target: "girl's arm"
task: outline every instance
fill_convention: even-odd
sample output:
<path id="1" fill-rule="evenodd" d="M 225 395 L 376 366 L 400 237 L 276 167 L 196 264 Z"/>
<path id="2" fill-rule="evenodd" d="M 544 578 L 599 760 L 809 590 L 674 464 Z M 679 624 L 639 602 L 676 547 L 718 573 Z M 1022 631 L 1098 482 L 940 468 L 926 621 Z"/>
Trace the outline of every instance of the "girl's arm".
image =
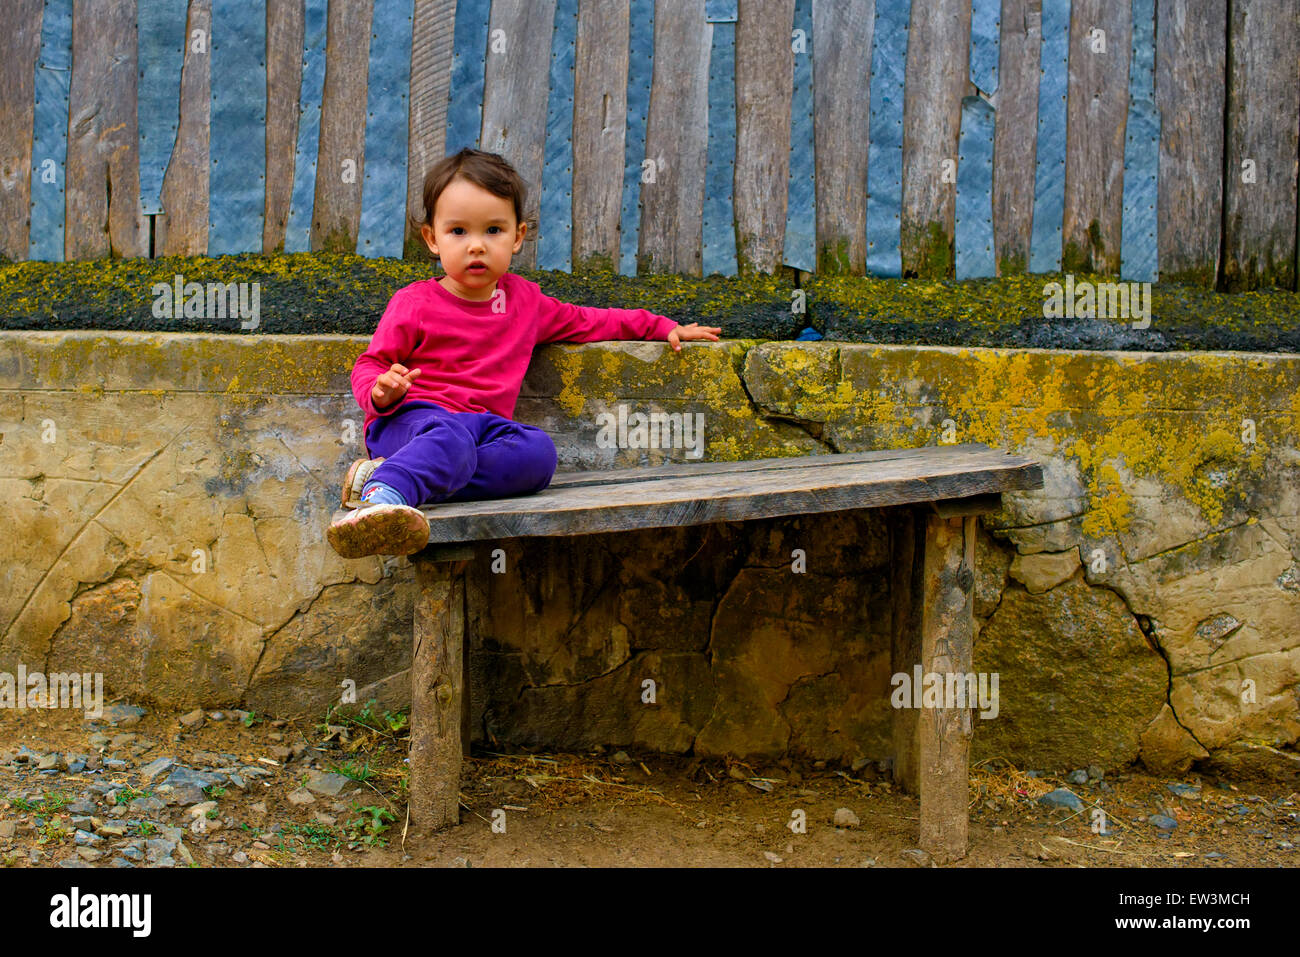
<path id="1" fill-rule="evenodd" d="M 397 402 L 383 408 L 376 408 L 373 403 L 372 391 L 376 380 L 396 363 L 407 364 L 415 350 L 418 325 L 405 296 L 399 291 L 390 300 L 367 349 L 355 362 L 351 375 L 352 391 L 357 402 L 363 411 L 381 416 L 392 413 L 401 403 Z"/>
<path id="2" fill-rule="evenodd" d="M 672 319 L 641 309 L 604 308 L 571 304 L 541 293 L 538 308 L 539 328 L 538 343 L 563 341 L 580 342 L 622 340 L 667 340 L 670 332 L 678 327 Z"/>

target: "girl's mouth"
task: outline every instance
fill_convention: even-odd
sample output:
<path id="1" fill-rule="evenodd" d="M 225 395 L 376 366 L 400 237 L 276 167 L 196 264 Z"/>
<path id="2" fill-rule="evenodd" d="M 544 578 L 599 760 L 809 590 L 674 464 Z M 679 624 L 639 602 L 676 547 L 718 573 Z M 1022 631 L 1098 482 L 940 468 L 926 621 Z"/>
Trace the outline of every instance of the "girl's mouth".
<path id="1" fill-rule="evenodd" d="M 467 267 L 467 272 L 473 274 L 481 274 L 487 272 L 487 266 L 483 264 L 476 264 Z"/>

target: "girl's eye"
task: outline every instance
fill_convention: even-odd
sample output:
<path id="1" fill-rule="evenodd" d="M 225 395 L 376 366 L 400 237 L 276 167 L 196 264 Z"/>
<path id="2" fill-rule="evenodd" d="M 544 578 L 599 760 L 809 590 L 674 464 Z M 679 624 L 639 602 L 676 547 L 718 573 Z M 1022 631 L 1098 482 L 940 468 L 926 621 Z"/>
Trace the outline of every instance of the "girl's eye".
<path id="1" fill-rule="evenodd" d="M 497 226 L 493 226 L 489 227 L 489 232 L 498 232 L 502 231 L 501 227 Z"/>
<path id="2" fill-rule="evenodd" d="M 452 227 L 452 233 L 456 235 L 460 235 L 463 231 L 463 227 Z"/>

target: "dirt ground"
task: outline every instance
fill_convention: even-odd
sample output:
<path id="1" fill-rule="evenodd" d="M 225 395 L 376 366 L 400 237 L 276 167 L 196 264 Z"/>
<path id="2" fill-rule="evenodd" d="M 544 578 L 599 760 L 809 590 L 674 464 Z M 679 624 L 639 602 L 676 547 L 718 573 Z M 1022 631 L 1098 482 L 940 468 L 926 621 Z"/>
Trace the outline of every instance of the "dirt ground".
<path id="1" fill-rule="evenodd" d="M 320 723 L 267 721 L 239 712 L 191 714 L 185 729 L 176 713 L 148 711 L 95 722 L 72 710 L 0 711 L 0 862 L 7 866 L 383 867 L 668 866 L 773 867 L 900 867 L 932 865 L 918 846 L 918 801 L 892 787 L 886 769 L 871 763 L 856 769 L 788 760 L 769 765 L 602 751 L 586 754 L 533 753 L 499 744 L 465 760 L 460 825 L 423 842 L 405 836 L 407 739 L 403 715 L 362 713 L 350 719 L 324 715 Z M 1009 767 L 976 767 L 972 772 L 969 855 L 953 867 L 1284 867 L 1296 865 L 1300 807 L 1293 785 L 1221 780 L 1192 774 L 1176 781 L 1128 770 L 1080 784 Z M 213 777 L 201 794 L 165 787 L 167 774 L 146 779 L 145 768 L 162 757 Z M 1066 786 L 1083 802 L 1080 810 L 1044 806 L 1036 798 Z M 1096 833 L 1095 806 L 1104 810 L 1108 832 Z M 1165 814 L 1164 829 L 1150 819 Z"/>

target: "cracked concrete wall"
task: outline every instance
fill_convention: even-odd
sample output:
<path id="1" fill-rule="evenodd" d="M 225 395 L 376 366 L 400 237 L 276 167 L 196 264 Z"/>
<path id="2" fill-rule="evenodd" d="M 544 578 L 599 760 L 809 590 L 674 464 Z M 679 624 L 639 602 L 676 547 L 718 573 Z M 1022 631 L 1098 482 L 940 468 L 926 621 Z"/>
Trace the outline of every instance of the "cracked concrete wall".
<path id="1" fill-rule="evenodd" d="M 979 441 L 1043 462 L 1046 488 L 1005 496 L 1003 509 L 980 521 L 975 669 L 1000 674 L 999 717 L 977 723 L 975 754 L 1040 767 L 1119 766 L 1138 758 L 1165 771 L 1197 761 L 1246 762 L 1300 738 L 1300 356 L 1229 353 L 1097 353 L 730 340 L 671 352 L 661 343 L 604 343 L 539 349 L 515 413 L 555 436 L 563 471 L 685 460 L 684 449 L 601 448 L 600 412 L 703 412 L 707 461 Z M 176 707 L 241 705 L 272 714 L 320 717 L 346 678 L 390 707 L 406 702 L 413 578 L 406 559 L 341 560 L 322 541 L 345 467 L 360 451 L 360 418 L 347 379 L 364 337 L 13 332 L 0 335 L 0 481 L 15 534 L 0 542 L 0 669 L 102 671 L 111 691 Z M 472 566 L 468 592 L 475 735 L 570 748 L 592 743 L 751 756 L 792 750 L 829 759 L 889 757 L 888 557 L 880 514 L 869 512 L 549 541 L 502 542 L 507 573 Z M 807 570 L 791 569 L 792 550 L 804 549 Z"/>

